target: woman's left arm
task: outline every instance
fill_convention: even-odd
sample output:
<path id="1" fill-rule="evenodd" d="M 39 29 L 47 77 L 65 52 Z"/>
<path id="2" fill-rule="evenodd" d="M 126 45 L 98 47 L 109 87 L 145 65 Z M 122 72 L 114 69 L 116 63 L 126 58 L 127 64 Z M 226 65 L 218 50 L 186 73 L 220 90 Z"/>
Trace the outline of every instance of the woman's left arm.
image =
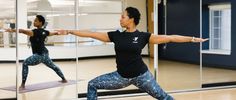
<path id="1" fill-rule="evenodd" d="M 149 42 L 153 44 L 159 44 L 173 42 L 173 43 L 177 43 L 192 42 L 203 42 L 208 40 L 209 39 L 205 39 L 193 37 L 188 36 L 174 35 L 156 35 L 152 34 L 149 39 Z"/>

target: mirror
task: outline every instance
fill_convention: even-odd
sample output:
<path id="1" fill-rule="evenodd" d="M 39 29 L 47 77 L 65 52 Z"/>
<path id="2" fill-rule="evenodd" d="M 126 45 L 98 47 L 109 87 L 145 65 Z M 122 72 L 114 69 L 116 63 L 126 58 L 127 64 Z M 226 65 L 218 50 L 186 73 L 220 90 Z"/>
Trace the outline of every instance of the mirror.
<path id="1" fill-rule="evenodd" d="M 33 36 L 20 33 L 18 38 L 19 42 L 19 58 L 20 62 L 19 67 L 18 82 L 18 86 L 22 86 L 23 80 L 27 79 L 25 83 L 25 89 L 20 88 L 19 93 L 18 100 L 48 100 L 69 99 L 73 99 L 77 98 L 76 87 L 77 80 L 76 79 L 76 37 L 72 35 L 57 35 L 53 33 L 57 29 L 75 29 L 75 0 L 62 0 L 58 1 L 52 0 L 22 0 L 22 5 L 17 9 L 23 9 L 18 12 L 22 14 L 19 19 L 21 20 L 20 27 L 30 32 L 33 32 Z M 45 25 L 43 22 L 43 16 L 45 20 Z M 26 79 L 27 71 L 28 67 L 28 76 Z M 36 16 L 40 14 L 42 16 Z M 43 30 L 48 30 L 48 32 Z M 41 27 L 42 24 L 44 25 Z M 67 81 L 66 83 L 65 78 Z"/>
<path id="2" fill-rule="evenodd" d="M 197 89 L 201 88 L 200 65 L 200 43 L 169 43 L 167 44 L 162 44 L 158 46 L 158 81 L 160 85 L 164 90 L 169 91 L 187 90 L 192 89 Z M 200 0 L 177 0 L 179 1 L 173 0 L 164 0 L 159 6 L 159 11 L 158 16 L 160 21 L 158 22 L 159 28 L 159 35 L 180 35 L 189 36 L 200 37 Z"/>
<path id="3" fill-rule="evenodd" d="M 233 20 L 231 17 L 233 16 L 232 3 L 228 1 L 218 1 L 202 0 L 202 37 L 205 38 L 209 38 L 208 42 L 202 44 L 202 65 L 203 69 L 202 74 L 202 87 L 205 88 L 234 85 L 236 84 L 236 79 L 234 76 L 236 75 L 235 66 L 236 65 L 234 60 L 235 56 L 233 54 L 234 45 L 233 47 L 234 37 L 233 33 L 234 29 L 232 28 L 233 26 Z"/>
<path id="4" fill-rule="evenodd" d="M 119 22 L 122 12 L 126 7 L 130 6 L 137 7 L 141 13 L 142 18 L 138 26 L 138 30 L 142 31 L 147 32 L 147 25 L 146 0 L 112 0 L 108 1 L 104 0 L 98 0 L 91 2 L 91 0 L 80 0 L 79 5 L 79 18 L 78 16 L 79 29 L 87 29 L 92 31 L 103 32 L 115 31 L 116 30 L 125 31 L 121 27 Z M 112 72 L 116 71 L 116 63 L 114 45 L 113 43 L 104 43 L 94 39 L 88 38 L 78 38 L 79 42 L 78 49 L 78 59 L 79 57 L 78 66 L 78 80 L 82 80 L 78 84 L 79 97 L 86 97 L 87 89 L 88 82 L 93 79 L 101 75 Z M 114 95 L 127 93 L 134 92 L 138 91 L 136 87 L 132 85 L 128 86 L 128 87 L 116 90 L 98 90 L 98 96 L 103 95 Z M 143 49 L 142 53 L 144 62 L 149 66 L 148 45 Z"/>
<path id="5" fill-rule="evenodd" d="M 1 72 L 0 81 L 0 98 L 1 100 L 12 99 L 16 99 L 16 89 L 15 91 L 16 85 L 16 47 L 15 43 L 16 39 L 16 35 L 15 33 L 5 32 L 4 28 L 5 29 L 11 28 L 15 28 L 16 16 L 15 6 L 16 2 L 15 0 L 10 0 L 4 1 L 6 0 L 0 0 L 0 9 L 1 13 L 0 18 L 0 58 L 0 74 Z"/>

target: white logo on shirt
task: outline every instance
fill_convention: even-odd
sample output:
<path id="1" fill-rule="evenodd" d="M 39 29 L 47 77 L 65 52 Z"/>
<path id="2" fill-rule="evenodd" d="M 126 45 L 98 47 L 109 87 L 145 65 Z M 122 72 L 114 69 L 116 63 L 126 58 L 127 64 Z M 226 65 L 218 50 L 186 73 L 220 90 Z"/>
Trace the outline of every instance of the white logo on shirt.
<path id="1" fill-rule="evenodd" d="M 139 37 L 134 37 L 133 39 L 133 43 L 138 43 L 138 40 L 137 42 L 138 38 Z"/>
<path id="2" fill-rule="evenodd" d="M 45 35 L 45 32 L 41 33 L 44 35 Z"/>

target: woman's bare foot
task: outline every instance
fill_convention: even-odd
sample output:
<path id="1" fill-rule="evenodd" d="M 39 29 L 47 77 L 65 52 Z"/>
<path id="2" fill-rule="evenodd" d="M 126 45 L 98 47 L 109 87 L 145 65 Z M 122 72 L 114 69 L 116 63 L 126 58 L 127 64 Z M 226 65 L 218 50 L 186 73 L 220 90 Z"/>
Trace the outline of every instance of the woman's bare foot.
<path id="1" fill-rule="evenodd" d="M 19 88 L 19 90 L 24 90 L 25 89 L 25 85 L 21 85 Z"/>
<path id="2" fill-rule="evenodd" d="M 67 83 L 68 82 L 65 78 L 64 80 L 59 81 L 62 83 Z"/>

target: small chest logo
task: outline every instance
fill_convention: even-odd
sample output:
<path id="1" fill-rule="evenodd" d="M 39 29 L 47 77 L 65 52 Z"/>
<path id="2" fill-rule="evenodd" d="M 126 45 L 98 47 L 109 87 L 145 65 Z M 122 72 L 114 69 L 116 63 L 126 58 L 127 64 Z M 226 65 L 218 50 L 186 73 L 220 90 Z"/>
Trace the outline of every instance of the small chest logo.
<path id="1" fill-rule="evenodd" d="M 138 43 L 138 37 L 134 37 L 133 39 L 133 43 Z"/>
<path id="2" fill-rule="evenodd" d="M 44 35 L 45 35 L 45 32 L 41 33 Z"/>

